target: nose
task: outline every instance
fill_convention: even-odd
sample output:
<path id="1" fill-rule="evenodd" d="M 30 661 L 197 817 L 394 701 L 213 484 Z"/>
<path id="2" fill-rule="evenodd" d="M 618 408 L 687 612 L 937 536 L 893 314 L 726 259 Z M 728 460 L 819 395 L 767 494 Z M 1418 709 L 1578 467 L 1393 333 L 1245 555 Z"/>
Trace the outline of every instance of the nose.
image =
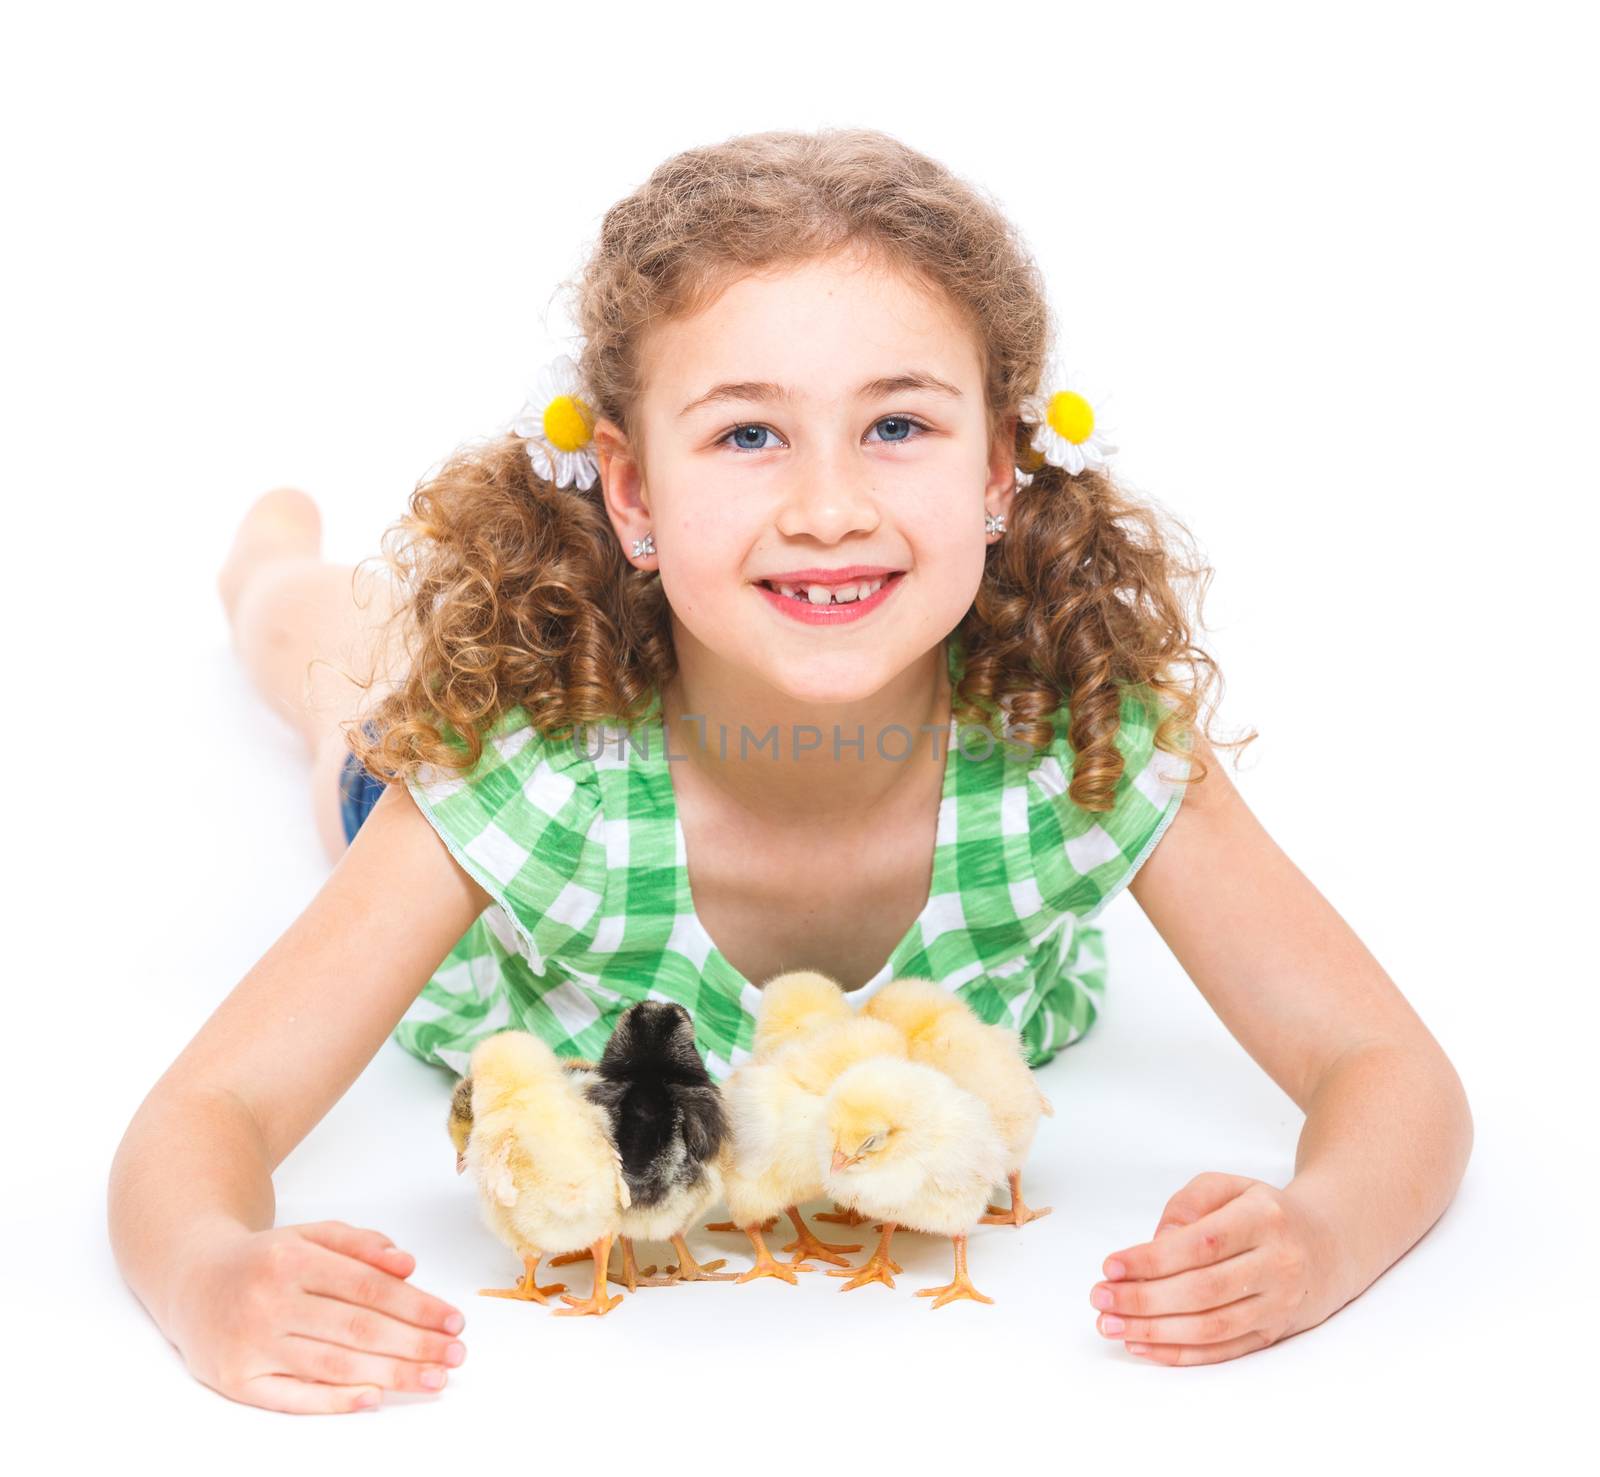
<path id="1" fill-rule="evenodd" d="M 864 463 L 860 455 L 847 446 L 799 459 L 793 464 L 792 481 L 786 492 L 776 521 L 778 529 L 786 538 L 811 538 L 830 545 L 856 533 L 870 533 L 878 527 L 879 519 L 872 468 Z"/>

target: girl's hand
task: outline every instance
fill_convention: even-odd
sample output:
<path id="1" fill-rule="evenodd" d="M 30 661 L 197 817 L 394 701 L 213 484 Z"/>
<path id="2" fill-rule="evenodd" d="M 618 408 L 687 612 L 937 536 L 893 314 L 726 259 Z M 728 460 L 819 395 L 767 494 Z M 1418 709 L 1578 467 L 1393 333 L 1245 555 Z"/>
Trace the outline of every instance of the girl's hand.
<path id="1" fill-rule="evenodd" d="M 377 1406 L 383 1389 L 436 1392 L 447 1381 L 446 1367 L 461 1363 L 465 1347 L 451 1338 L 465 1322 L 458 1310 L 406 1283 L 415 1261 L 378 1232 L 326 1221 L 253 1232 L 232 1228 L 189 1244 L 171 1303 L 167 1332 L 200 1382 L 241 1403 L 295 1413 L 343 1412 Z"/>
<path id="2" fill-rule="evenodd" d="M 1114 1254 L 1104 1265 L 1107 1280 L 1094 1286 L 1091 1305 L 1105 1309 L 1097 1325 L 1104 1335 L 1125 1340 L 1128 1351 L 1171 1366 L 1220 1362 L 1254 1351 L 1320 1323 L 1345 1303 L 1334 1239 L 1328 1228 L 1291 1193 L 1243 1176 L 1211 1172 L 1199 1174 L 1167 1203 L 1154 1240 Z"/>

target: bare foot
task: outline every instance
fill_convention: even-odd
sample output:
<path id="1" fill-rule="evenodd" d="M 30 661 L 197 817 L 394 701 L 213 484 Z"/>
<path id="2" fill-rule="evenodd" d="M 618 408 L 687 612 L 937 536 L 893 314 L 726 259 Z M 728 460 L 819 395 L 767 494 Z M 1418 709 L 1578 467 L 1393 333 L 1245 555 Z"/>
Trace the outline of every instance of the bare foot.
<path id="1" fill-rule="evenodd" d="M 231 548 L 217 576 L 218 592 L 232 625 L 241 595 L 257 569 L 267 562 L 286 555 L 319 556 L 322 536 L 321 516 L 314 499 L 299 489 L 284 487 L 265 492 L 250 506 L 240 523 Z"/>

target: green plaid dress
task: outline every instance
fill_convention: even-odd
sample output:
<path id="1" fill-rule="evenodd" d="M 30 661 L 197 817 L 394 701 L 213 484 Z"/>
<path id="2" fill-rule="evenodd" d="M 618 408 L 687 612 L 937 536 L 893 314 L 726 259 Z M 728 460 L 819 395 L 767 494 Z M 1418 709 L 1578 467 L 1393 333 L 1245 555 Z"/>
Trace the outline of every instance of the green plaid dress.
<path id="1" fill-rule="evenodd" d="M 518 706 L 490 725 L 478 767 L 460 776 L 427 767 L 407 781 L 416 802 L 460 864 L 494 899 L 447 956 L 395 1030 L 400 1045 L 422 1059 L 462 1073 L 475 1042 L 507 1026 L 530 1030 L 563 1056 L 599 1057 L 619 1013 L 646 996 L 681 1002 L 695 1019 L 698 1044 L 712 1077 L 720 1081 L 750 1053 L 761 990 L 724 959 L 694 912 L 658 699 L 634 728 L 595 727 L 559 741 L 538 733 Z M 1117 741 L 1126 763 L 1111 812 L 1084 812 L 1066 795 L 1072 762 L 1062 709 L 1052 745 L 1037 753 L 951 720 L 928 903 L 880 971 L 851 997 L 863 1001 L 891 979 L 909 974 L 946 984 L 983 1018 L 1019 1029 L 1032 1065 L 1042 1065 L 1092 1026 L 1107 977 L 1102 931 L 1092 922 L 1133 876 L 1178 812 L 1187 761 L 1153 747 L 1158 713 L 1148 691 L 1126 689 Z M 947 648 L 952 683 L 961 674 L 960 642 L 952 635 Z"/>

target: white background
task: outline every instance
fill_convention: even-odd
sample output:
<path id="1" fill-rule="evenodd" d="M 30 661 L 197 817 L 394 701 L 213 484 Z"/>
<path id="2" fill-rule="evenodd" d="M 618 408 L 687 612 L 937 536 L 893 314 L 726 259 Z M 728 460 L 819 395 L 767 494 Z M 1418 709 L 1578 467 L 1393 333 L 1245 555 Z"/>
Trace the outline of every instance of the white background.
<path id="1" fill-rule="evenodd" d="M 1396 1469 L 1433 1456 L 1539 1454 L 1578 1429 L 1577 1370 L 1594 1345 L 1593 960 L 1588 950 L 1596 716 L 1590 692 L 1596 482 L 1592 51 L 1568 7 L 1014 6 L 977 12 L 870 6 L 600 8 L 52 5 L 5 22 L 3 55 L 5 548 L 11 1066 L 5 1074 L 4 1371 L 12 1449 L 122 1463 L 141 1451 L 171 1470 L 522 1465 L 799 1469 L 1079 1464 L 1135 1470 Z M 1222 731 L 1260 730 L 1234 779 L 1264 824 L 1382 961 L 1458 1066 L 1476 1114 L 1476 1150 L 1460 1194 L 1432 1233 L 1364 1295 L 1311 1332 L 1217 1367 L 1151 1368 L 1097 1333 L 1088 1294 L 1106 1254 L 1149 1237 L 1165 1200 L 1202 1169 L 1288 1182 L 1301 1117 L 1214 1018 L 1128 895 L 1107 912 L 1111 1000 L 1098 1027 L 1043 1074 L 1055 1103 L 1030 1180 L 1050 1219 L 973 1238 L 973 1275 L 998 1303 L 931 1311 L 908 1290 L 945 1276 L 944 1247 L 911 1245 L 900 1289 L 705 1285 L 641 1295 L 604 1320 L 566 1320 L 472 1295 L 515 1270 L 478 1222 L 441 1134 L 446 1082 L 391 1044 L 277 1174 L 280 1221 L 338 1217 L 380 1228 L 418 1256 L 415 1281 L 464 1307 L 468 1358 L 440 1397 L 391 1402 L 369 1418 L 301 1419 L 237 1406 L 197 1384 L 118 1277 L 104 1234 L 104 1178 L 120 1133 L 155 1077 L 324 880 L 297 738 L 258 702 L 230 654 L 213 576 L 242 511 L 267 486 L 297 483 L 321 502 L 330 558 L 366 558 L 414 485 L 458 443 L 498 429 L 566 323 L 547 309 L 610 205 L 672 151 L 752 129 L 881 126 L 996 194 L 1041 259 L 1071 363 L 1110 397 L 1122 477 L 1184 521 L 1217 571 L 1203 613 L 1225 679 Z"/>

